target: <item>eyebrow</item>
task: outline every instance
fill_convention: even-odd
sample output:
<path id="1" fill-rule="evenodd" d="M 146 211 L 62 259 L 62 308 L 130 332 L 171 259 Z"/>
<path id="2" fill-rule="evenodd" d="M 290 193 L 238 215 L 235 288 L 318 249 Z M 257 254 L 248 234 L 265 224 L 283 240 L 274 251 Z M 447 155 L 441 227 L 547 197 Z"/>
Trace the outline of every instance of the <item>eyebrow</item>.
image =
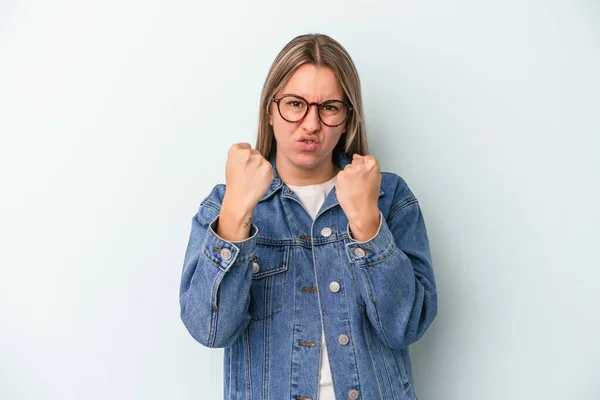
<path id="1" fill-rule="evenodd" d="M 306 96 L 294 93 L 285 93 L 280 97 L 289 96 L 293 96 L 300 97 L 306 100 Z M 341 99 L 335 98 L 330 98 L 323 101 L 324 102 L 333 100 L 338 101 L 344 102 L 346 101 Z"/>

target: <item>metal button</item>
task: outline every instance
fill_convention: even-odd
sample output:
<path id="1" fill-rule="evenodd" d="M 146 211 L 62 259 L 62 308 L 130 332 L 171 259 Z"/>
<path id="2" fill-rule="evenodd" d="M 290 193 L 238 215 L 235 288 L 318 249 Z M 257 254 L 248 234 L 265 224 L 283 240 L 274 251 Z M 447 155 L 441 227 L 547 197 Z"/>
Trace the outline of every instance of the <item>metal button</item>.
<path id="1" fill-rule="evenodd" d="M 357 256 L 355 257 L 361 258 L 365 256 L 365 251 L 361 248 L 357 247 L 356 249 L 355 247 L 354 254 Z"/>
<path id="2" fill-rule="evenodd" d="M 332 281 L 329 286 L 330 290 L 335 293 L 339 291 L 340 289 L 340 284 L 337 282 L 336 281 Z"/>
<path id="3" fill-rule="evenodd" d="M 344 334 L 340 334 L 338 338 L 338 342 L 342 345 L 347 345 L 349 342 L 349 337 L 346 335 Z"/>
<path id="4" fill-rule="evenodd" d="M 253 273 L 255 273 L 255 274 L 259 272 L 260 268 L 259 264 L 257 262 L 253 262 Z"/>
<path id="5" fill-rule="evenodd" d="M 355 389 L 351 389 L 348 393 L 348 398 L 354 400 L 358 399 L 359 397 L 359 391 Z"/>
<path id="6" fill-rule="evenodd" d="M 221 257 L 225 260 L 229 260 L 232 256 L 232 254 L 230 250 L 226 248 L 223 248 L 220 253 Z"/>
<path id="7" fill-rule="evenodd" d="M 321 235 L 325 237 L 329 237 L 332 233 L 332 232 L 331 228 L 327 227 L 326 227 L 322 229 L 321 234 Z"/>

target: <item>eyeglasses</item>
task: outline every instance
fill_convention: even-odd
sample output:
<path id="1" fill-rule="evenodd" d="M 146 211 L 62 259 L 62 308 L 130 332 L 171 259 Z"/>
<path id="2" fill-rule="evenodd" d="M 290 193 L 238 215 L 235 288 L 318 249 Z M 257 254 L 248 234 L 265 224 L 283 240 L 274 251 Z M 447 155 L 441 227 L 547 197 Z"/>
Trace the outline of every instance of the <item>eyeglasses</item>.
<path id="1" fill-rule="evenodd" d="M 285 95 L 278 99 L 273 96 L 272 101 L 276 103 L 279 113 L 284 120 L 291 123 L 297 122 L 303 119 L 308 113 L 311 106 L 313 105 L 317 106 L 319 119 L 325 125 L 331 127 L 336 127 L 341 125 L 345 122 L 352 111 L 352 107 L 344 102 L 339 100 L 328 100 L 322 103 L 310 103 L 305 99 L 296 95 Z"/>

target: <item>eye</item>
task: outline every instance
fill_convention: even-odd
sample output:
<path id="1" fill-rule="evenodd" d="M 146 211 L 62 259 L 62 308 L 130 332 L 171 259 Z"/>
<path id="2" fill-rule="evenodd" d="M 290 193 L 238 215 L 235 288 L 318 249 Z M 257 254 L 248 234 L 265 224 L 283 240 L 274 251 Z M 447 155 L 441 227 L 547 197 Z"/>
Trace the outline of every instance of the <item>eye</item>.
<path id="1" fill-rule="evenodd" d="M 327 104 L 322 107 L 327 111 L 334 112 L 339 111 L 339 108 L 334 105 L 330 104 Z"/>
<path id="2" fill-rule="evenodd" d="M 295 100 L 291 100 L 287 102 L 287 106 L 288 105 L 295 108 L 302 107 L 303 105 L 303 103 L 299 101 Z"/>

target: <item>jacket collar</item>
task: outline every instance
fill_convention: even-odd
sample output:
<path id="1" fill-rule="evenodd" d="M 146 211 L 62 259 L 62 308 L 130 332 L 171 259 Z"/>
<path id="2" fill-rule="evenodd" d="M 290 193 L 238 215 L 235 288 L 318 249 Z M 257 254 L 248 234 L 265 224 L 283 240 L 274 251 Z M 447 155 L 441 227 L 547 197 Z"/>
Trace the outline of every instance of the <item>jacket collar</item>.
<path id="1" fill-rule="evenodd" d="M 279 176 L 276 166 L 276 156 L 273 156 L 270 161 L 274 171 L 274 178 L 266 194 L 262 197 L 260 201 L 264 201 L 270 197 L 284 186 L 283 182 Z M 351 157 L 350 157 L 344 153 L 333 153 L 334 161 L 339 166 L 342 171 L 347 165 L 351 163 Z M 385 193 L 380 189 L 379 198 Z"/>

